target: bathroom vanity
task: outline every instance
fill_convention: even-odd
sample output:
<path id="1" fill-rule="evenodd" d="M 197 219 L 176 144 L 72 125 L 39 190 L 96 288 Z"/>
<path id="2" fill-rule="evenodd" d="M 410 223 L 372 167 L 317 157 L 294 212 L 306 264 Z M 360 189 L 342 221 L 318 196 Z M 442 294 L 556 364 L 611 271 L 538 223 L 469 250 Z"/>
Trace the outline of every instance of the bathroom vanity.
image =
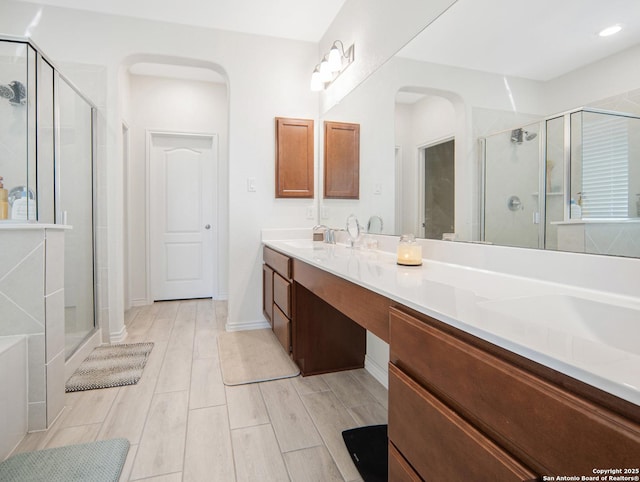
<path id="1" fill-rule="evenodd" d="M 636 476 L 640 463 L 640 349 L 637 343 L 639 305 L 613 306 L 593 293 L 582 299 L 579 290 L 534 280 L 515 278 L 426 259 L 423 267 L 400 267 L 391 253 L 353 249 L 306 240 L 264 241 L 265 272 L 273 268 L 274 258 L 287 261 L 290 354 L 305 375 L 364 366 L 366 330 L 389 343 L 389 480 L 542 480 L 543 476 L 597 476 L 594 470 L 620 469 Z M 596 318 L 611 313 L 604 331 L 599 332 L 593 318 L 572 319 L 571 304 L 584 305 Z M 542 306 L 566 307 L 561 319 L 549 319 Z M 610 335 L 617 323 L 629 331 L 615 340 Z M 266 308 L 280 309 L 280 303 L 265 298 Z M 624 338 L 636 340 L 625 345 Z"/>

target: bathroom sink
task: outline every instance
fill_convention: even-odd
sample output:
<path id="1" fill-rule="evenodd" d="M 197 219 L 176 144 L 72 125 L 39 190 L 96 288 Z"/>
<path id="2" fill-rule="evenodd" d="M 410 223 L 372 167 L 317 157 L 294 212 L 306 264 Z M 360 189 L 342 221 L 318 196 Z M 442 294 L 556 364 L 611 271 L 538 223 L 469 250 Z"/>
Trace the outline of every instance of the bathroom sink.
<path id="1" fill-rule="evenodd" d="M 487 323 L 497 322 L 506 328 L 509 324 L 511 330 L 519 330 L 524 334 L 528 328 L 543 329 L 550 333 L 559 332 L 609 346 L 636 355 L 640 355 L 640 310 L 591 300 L 568 295 L 544 295 L 538 296 L 511 298 L 479 302 L 477 306 L 485 316 Z"/>
<path id="2" fill-rule="evenodd" d="M 283 244 L 293 248 L 304 249 L 311 249 L 318 248 L 318 249 L 322 247 L 322 242 L 314 241 L 310 239 L 295 239 L 293 240 L 289 240 L 283 241 Z"/>

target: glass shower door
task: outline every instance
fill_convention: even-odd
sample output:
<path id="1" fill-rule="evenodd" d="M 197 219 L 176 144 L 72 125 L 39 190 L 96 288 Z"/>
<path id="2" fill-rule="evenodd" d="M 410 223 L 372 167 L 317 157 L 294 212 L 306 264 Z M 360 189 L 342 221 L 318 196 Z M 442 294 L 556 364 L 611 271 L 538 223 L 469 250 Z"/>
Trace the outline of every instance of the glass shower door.
<path id="1" fill-rule="evenodd" d="M 540 124 L 536 123 L 492 135 L 484 139 L 484 165 L 483 208 L 482 217 L 483 225 L 482 240 L 491 243 L 509 246 L 539 248 L 541 243 L 540 237 L 541 225 L 539 190 L 540 152 Z"/>
<path id="2" fill-rule="evenodd" d="M 59 188 L 56 194 L 56 211 L 57 223 L 69 224 L 73 228 L 65 232 L 65 357 L 69 357 L 95 328 L 94 290 L 93 187 L 93 138 L 92 133 L 93 111 L 91 106 L 69 85 L 57 75 L 56 83 L 59 112 L 59 138 L 57 148 L 56 174 Z"/>

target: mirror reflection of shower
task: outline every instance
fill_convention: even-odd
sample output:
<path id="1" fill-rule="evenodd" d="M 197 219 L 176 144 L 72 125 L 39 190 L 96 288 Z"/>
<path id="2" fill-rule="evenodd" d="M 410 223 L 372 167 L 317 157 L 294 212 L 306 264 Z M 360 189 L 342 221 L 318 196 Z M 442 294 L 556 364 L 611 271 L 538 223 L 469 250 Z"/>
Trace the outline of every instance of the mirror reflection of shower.
<path id="1" fill-rule="evenodd" d="M 523 141 L 529 141 L 534 139 L 537 137 L 537 133 L 527 131 L 522 128 L 518 128 L 511 131 L 511 142 L 519 145 L 523 143 Z"/>
<path id="2" fill-rule="evenodd" d="M 26 89 L 23 83 L 19 81 L 14 80 L 7 84 L 0 84 L 0 98 L 4 98 L 8 100 L 10 104 L 15 105 L 24 105 L 26 102 Z"/>
<path id="3" fill-rule="evenodd" d="M 541 247 L 542 212 L 540 205 L 540 165 L 541 151 L 540 140 L 541 122 L 532 123 L 494 133 L 483 138 L 483 182 L 481 186 L 483 203 L 480 215 L 480 239 L 485 242 L 511 246 L 534 248 Z"/>

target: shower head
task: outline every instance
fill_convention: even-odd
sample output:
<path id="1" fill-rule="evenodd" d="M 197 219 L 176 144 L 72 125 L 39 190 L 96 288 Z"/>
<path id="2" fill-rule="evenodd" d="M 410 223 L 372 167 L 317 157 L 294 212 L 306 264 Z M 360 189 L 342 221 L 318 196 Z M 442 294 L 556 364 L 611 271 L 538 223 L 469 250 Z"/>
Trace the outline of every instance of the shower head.
<path id="1" fill-rule="evenodd" d="M 519 129 L 515 129 L 511 131 L 511 142 L 514 143 L 518 144 L 522 144 L 523 140 L 523 130 L 524 129 L 520 128 Z"/>
<path id="2" fill-rule="evenodd" d="M 520 128 L 511 131 L 511 137 L 510 139 L 512 143 L 521 144 L 526 140 L 527 141 L 533 140 L 537 137 L 537 133 L 533 132 L 529 132 Z"/>
<path id="3" fill-rule="evenodd" d="M 14 97 L 14 92 L 12 88 L 7 85 L 1 85 L 0 83 L 0 98 L 4 98 L 9 100 L 10 102 Z"/>
<path id="4" fill-rule="evenodd" d="M 7 85 L 12 89 L 14 94 L 13 98 L 8 101 L 14 105 L 24 105 L 26 102 L 26 89 L 24 84 L 19 81 L 12 81 Z"/>
<path id="5" fill-rule="evenodd" d="M 18 81 L 13 81 L 6 85 L 0 85 L 0 97 L 5 98 L 13 105 L 24 105 L 26 102 L 26 90 L 24 84 Z"/>

